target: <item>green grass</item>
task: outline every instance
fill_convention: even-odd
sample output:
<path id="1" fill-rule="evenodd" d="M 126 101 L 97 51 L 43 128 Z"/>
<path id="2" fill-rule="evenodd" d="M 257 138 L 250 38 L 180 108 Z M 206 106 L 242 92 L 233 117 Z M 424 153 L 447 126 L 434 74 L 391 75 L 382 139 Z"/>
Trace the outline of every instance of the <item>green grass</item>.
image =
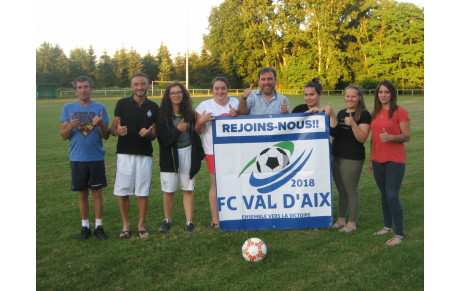
<path id="1" fill-rule="evenodd" d="M 62 141 L 59 135 L 61 110 L 65 102 L 41 101 L 36 103 L 36 284 L 38 290 L 240 290 L 244 289 L 289 290 L 319 289 L 324 290 L 361 289 L 379 289 L 420 290 L 424 288 L 424 133 L 423 96 L 399 97 L 399 105 L 407 109 L 411 118 L 411 140 L 406 145 L 408 159 L 405 177 L 400 194 L 405 216 L 405 240 L 402 245 L 392 248 L 385 246 L 384 242 L 390 238 L 371 235 L 381 228 L 383 223 L 378 189 L 366 166 L 363 170 L 360 185 L 361 205 L 357 231 L 347 234 L 327 229 L 316 231 L 300 230 L 252 231 L 221 231 L 208 227 L 211 219 L 208 200 L 209 176 L 205 163 L 196 178 L 194 222 L 197 228 L 191 236 L 184 232 L 185 217 L 180 192 L 176 193 L 172 229 L 166 234 L 158 234 L 157 230 L 163 218 L 162 195 L 159 185 L 158 144 L 154 142 L 153 188 L 150 195 L 146 226 L 151 235 L 145 241 L 134 236 L 123 240 L 118 238 L 122 225 L 117 199 L 112 195 L 116 161 L 116 138 L 111 137 L 105 143 L 108 187 L 104 189 L 104 226 L 109 236 L 108 241 L 100 241 L 93 237 L 82 243 L 77 241 L 80 229 L 78 194 L 70 192 L 70 173 L 67 141 Z M 261 237 L 268 245 L 268 257 L 260 263 L 246 263 L 241 256 L 241 246 L 248 237 Z M 322 104 L 332 102 L 335 112 L 345 107 L 343 96 L 323 96 Z M 136 201 L 131 199 L 130 222 L 134 231 L 137 223 Z M 106 105 L 111 121 L 116 99 L 96 99 Z M 304 102 L 302 96 L 288 96 L 292 107 Z M 337 194 L 334 185 L 334 221 L 337 215 Z M 366 105 L 372 109 L 373 96 L 366 96 Z M 90 225 L 94 228 L 94 213 L 90 210 Z M 193 98 L 195 106 L 207 98 Z M 366 144 L 366 153 L 369 158 L 369 140 Z"/>

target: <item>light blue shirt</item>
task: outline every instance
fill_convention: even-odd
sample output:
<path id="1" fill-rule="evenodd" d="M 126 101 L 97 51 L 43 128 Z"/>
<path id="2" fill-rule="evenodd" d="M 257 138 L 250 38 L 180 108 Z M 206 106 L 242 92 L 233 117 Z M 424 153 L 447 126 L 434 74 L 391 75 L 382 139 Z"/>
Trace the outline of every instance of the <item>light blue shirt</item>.
<path id="1" fill-rule="evenodd" d="M 77 101 L 64 105 L 61 117 L 61 122 L 70 122 L 71 117 L 79 119 L 81 125 L 77 128 L 73 128 L 71 135 L 69 138 L 69 151 L 70 161 L 82 162 L 97 161 L 104 161 L 105 151 L 103 147 L 102 140 L 99 130 L 99 126 L 93 126 L 91 123 L 93 119 L 97 114 L 99 117 L 102 110 L 103 114 L 103 120 L 104 124 L 108 124 L 109 122 L 107 111 L 104 105 L 93 101 L 85 107 Z"/>
<path id="2" fill-rule="evenodd" d="M 289 113 L 290 107 L 289 101 L 286 96 L 279 94 L 275 89 L 275 95 L 271 98 L 269 102 L 267 102 L 260 89 L 259 89 L 251 92 L 251 93 L 248 97 L 247 101 L 247 105 L 250 110 L 249 113 L 251 115 L 276 114 L 281 114 L 281 106 L 284 100 L 286 100 L 287 109 Z"/>

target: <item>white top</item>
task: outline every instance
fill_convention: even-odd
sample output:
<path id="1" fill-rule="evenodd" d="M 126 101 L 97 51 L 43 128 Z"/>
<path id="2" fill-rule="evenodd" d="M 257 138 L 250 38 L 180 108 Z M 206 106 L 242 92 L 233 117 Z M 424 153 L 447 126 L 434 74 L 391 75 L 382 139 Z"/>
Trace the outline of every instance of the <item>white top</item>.
<path id="1" fill-rule="evenodd" d="M 236 110 L 238 109 L 239 100 L 233 97 L 229 97 L 230 99 L 228 103 L 224 107 L 215 102 L 214 98 L 206 100 L 200 103 L 195 110 L 199 114 L 203 114 L 204 110 L 207 114 L 211 112 L 213 116 L 229 116 L 230 109 L 229 104 Z M 205 124 L 203 138 L 203 146 L 205 154 L 209 155 L 213 155 L 213 149 L 212 126 L 212 121 L 210 121 Z"/>

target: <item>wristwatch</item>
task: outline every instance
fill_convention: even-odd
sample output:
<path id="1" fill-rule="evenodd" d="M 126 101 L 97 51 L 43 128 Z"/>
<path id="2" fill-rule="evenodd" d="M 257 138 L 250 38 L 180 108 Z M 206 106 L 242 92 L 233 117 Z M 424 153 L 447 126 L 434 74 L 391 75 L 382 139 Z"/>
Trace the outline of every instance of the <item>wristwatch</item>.
<path id="1" fill-rule="evenodd" d="M 247 100 L 248 97 L 241 97 L 242 100 Z"/>

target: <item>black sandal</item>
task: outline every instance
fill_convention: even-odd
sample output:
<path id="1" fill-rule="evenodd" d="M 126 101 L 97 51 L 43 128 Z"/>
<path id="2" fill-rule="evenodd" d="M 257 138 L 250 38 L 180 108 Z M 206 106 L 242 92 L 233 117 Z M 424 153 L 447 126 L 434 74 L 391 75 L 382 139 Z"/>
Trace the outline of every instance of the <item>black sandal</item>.
<path id="1" fill-rule="evenodd" d="M 129 238 L 131 235 L 131 231 L 129 230 L 122 230 L 120 233 L 120 238 Z"/>

